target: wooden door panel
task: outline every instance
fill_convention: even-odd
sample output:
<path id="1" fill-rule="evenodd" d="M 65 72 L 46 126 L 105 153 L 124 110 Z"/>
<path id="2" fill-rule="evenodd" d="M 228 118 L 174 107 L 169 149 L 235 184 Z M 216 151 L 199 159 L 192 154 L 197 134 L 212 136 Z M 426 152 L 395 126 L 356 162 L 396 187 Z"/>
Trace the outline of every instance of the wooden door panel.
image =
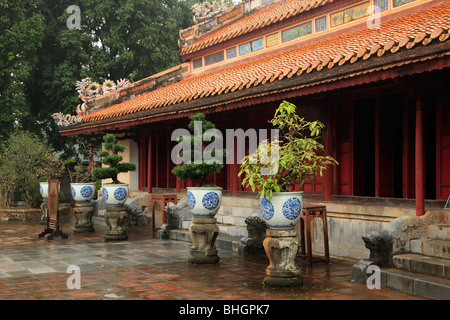
<path id="1" fill-rule="evenodd" d="M 436 169 L 437 199 L 446 200 L 450 193 L 450 100 L 441 100 L 438 104 L 436 123 L 437 130 L 436 133 L 436 160 L 437 164 Z"/>

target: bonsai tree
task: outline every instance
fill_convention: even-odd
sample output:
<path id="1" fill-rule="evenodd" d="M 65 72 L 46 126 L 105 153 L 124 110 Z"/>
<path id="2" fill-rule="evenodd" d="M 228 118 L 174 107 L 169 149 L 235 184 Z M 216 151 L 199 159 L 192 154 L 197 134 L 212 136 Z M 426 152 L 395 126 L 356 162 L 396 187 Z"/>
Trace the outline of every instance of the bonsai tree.
<path id="1" fill-rule="evenodd" d="M 97 155 L 102 158 L 102 163 L 108 165 L 108 167 L 94 168 L 91 174 L 94 179 L 112 179 L 112 184 L 122 184 L 118 179 L 118 174 L 136 170 L 136 165 L 133 163 L 120 163 L 124 158 L 117 153 L 122 152 L 127 148 L 119 143 L 118 143 L 114 134 L 106 134 L 103 139 L 104 139 L 104 150 L 98 152 Z"/>
<path id="2" fill-rule="evenodd" d="M 207 183 L 207 178 L 215 173 L 219 173 L 223 167 L 222 161 L 207 160 L 203 159 L 203 151 L 206 146 L 202 143 L 205 141 L 209 141 L 212 139 L 208 135 L 208 129 L 215 129 L 215 125 L 210 121 L 208 121 L 203 113 L 199 113 L 188 118 L 191 120 L 188 126 L 194 134 L 187 136 L 180 137 L 179 142 L 186 138 L 190 146 L 190 155 L 184 154 L 183 149 L 179 154 L 180 158 L 185 160 L 183 164 L 175 167 L 172 171 L 173 174 L 182 180 L 199 180 L 199 187 L 211 186 L 212 185 Z M 220 150 L 213 149 L 211 153 L 212 158 L 216 156 L 215 152 Z M 196 141 L 201 141 L 201 149 L 196 143 Z M 201 162 L 194 160 L 196 159 L 202 159 Z M 225 150 L 222 149 L 223 155 L 225 154 Z M 198 128 L 194 128 L 197 124 Z"/>
<path id="3" fill-rule="evenodd" d="M 73 157 L 68 158 L 62 162 L 66 174 L 69 178 L 71 183 L 83 183 L 94 182 L 90 171 L 89 170 L 88 160 L 82 160 L 87 158 L 91 152 L 89 146 L 84 139 L 80 139 L 77 143 L 79 146 L 78 153 L 80 154 Z M 98 164 L 94 160 L 92 164 L 94 167 Z"/>
<path id="4" fill-rule="evenodd" d="M 92 179 L 91 175 L 88 170 L 87 167 L 81 164 L 77 164 L 75 158 L 71 157 L 63 161 L 63 164 L 69 177 L 71 183 L 81 183 L 90 182 Z"/>
<path id="5" fill-rule="evenodd" d="M 260 143 L 255 153 L 247 156 L 243 159 L 239 176 L 245 175 L 242 181 L 243 185 L 251 188 L 253 192 L 257 191 L 264 198 L 267 194 L 270 200 L 273 192 L 284 192 L 296 184 L 302 186 L 307 179 L 312 180 L 318 175 L 322 176 L 325 169 L 330 165 L 337 164 L 336 160 L 329 156 L 323 156 L 324 146 L 318 140 L 324 125 L 318 121 L 309 122 L 297 114 L 295 105 L 284 100 L 275 113 L 274 117 L 270 122 L 279 132 L 280 139 L 267 140 Z"/>

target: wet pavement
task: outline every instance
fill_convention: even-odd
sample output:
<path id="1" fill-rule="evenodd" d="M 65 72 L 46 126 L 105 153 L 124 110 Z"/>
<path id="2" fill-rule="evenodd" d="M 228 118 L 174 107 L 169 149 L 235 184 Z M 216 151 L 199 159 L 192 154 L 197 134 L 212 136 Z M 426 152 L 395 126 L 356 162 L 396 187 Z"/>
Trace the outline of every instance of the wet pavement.
<path id="1" fill-rule="evenodd" d="M 187 262 L 191 244 L 183 241 L 156 239 L 151 227 L 133 227 L 128 229 L 129 240 L 121 242 L 105 242 L 103 237 L 107 227 L 99 225 L 93 233 L 74 234 L 74 221 L 66 218 L 63 224 L 63 230 L 70 238 L 66 240 L 58 238 L 51 241 L 37 238 L 44 228 L 38 221 L 16 222 L 0 222 L 0 300 L 201 300 L 401 300 L 419 300 L 427 298 L 387 288 L 369 290 L 366 285 L 350 283 L 352 266 L 357 261 L 332 258 L 331 264 L 315 263 L 310 267 L 299 257 L 298 262 L 304 282 L 303 286 L 291 288 L 274 288 L 265 286 L 263 282 L 268 261 L 266 256 L 239 257 L 236 253 L 219 249 L 220 263 L 212 265 L 193 265 Z M 80 289 L 69 289 L 68 284 L 73 274 L 68 266 L 78 266 L 80 271 Z"/>

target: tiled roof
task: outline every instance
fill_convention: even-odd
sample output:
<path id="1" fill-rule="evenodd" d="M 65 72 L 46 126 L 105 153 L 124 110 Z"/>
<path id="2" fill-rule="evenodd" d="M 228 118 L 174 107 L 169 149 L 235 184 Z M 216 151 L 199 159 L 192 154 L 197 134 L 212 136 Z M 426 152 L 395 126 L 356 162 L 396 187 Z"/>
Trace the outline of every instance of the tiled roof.
<path id="1" fill-rule="evenodd" d="M 390 54 L 394 57 L 399 52 L 449 40 L 450 16 L 450 2 L 446 2 L 427 9 L 383 23 L 379 29 L 370 29 L 366 28 L 343 34 L 327 39 L 309 43 L 296 48 L 206 73 L 191 76 L 171 85 L 157 89 L 119 104 L 107 108 L 91 114 L 84 117 L 84 122 L 93 122 L 132 114 L 140 111 L 166 107 L 180 103 L 215 96 L 259 86 L 287 78 L 296 77 L 302 77 L 302 75 L 352 64 Z"/>
<path id="2" fill-rule="evenodd" d="M 180 50 L 180 54 L 183 55 L 189 54 L 228 40 L 253 31 L 273 24 L 318 7 L 334 1 L 335 0 L 289 0 L 266 8 L 244 17 L 215 32 L 211 33 L 192 44 Z"/>

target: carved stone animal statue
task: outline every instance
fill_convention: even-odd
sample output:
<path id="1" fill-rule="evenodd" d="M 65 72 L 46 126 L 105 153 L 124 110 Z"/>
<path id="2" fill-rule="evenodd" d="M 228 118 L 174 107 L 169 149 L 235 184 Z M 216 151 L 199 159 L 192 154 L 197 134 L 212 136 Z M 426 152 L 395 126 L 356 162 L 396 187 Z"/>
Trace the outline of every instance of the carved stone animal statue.
<path id="1" fill-rule="evenodd" d="M 254 243 L 260 243 L 262 244 L 264 240 L 266 235 L 265 233 L 267 228 L 268 228 L 267 224 L 264 220 L 257 216 L 250 216 L 245 219 L 246 226 L 248 233 L 248 237 L 251 238 Z"/>
<path id="2" fill-rule="evenodd" d="M 182 227 L 182 222 L 191 220 L 192 214 L 188 205 L 187 199 L 181 199 L 177 205 L 173 205 L 167 206 L 164 209 L 166 215 L 167 223 L 161 226 L 161 228 L 158 232 L 158 237 L 165 239 L 169 238 L 169 232 L 174 229 L 178 229 Z"/>
<path id="3" fill-rule="evenodd" d="M 369 259 L 371 263 L 380 267 L 391 267 L 392 265 L 391 261 L 392 249 L 392 244 L 393 242 L 391 234 L 387 231 L 377 232 L 374 231 L 362 236 L 364 242 L 366 247 L 370 250 L 370 254 Z"/>
<path id="4" fill-rule="evenodd" d="M 238 248 L 238 254 L 242 256 L 246 256 L 264 253 L 264 249 L 263 242 L 266 236 L 266 229 L 268 228 L 267 223 L 257 214 L 253 214 L 255 215 L 250 216 L 245 219 L 246 226 L 248 234 L 248 237 L 244 237 L 240 239 L 241 244 Z"/>

